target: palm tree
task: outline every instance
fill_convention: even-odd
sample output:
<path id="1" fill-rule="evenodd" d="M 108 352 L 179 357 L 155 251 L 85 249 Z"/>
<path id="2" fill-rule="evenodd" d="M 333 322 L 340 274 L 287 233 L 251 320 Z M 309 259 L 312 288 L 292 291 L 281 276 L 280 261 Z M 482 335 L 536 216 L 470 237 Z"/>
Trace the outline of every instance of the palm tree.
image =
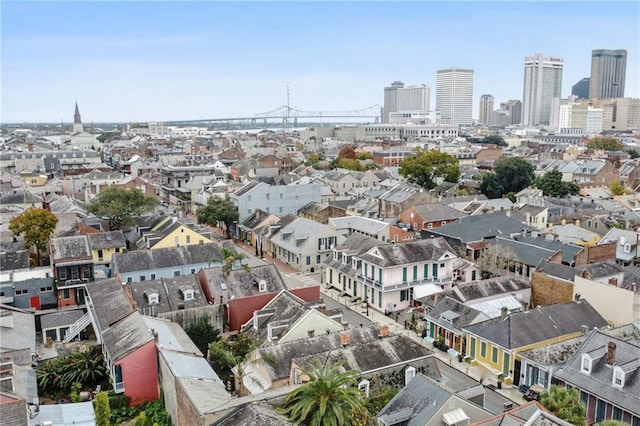
<path id="1" fill-rule="evenodd" d="M 303 375 L 309 376 L 309 382 L 297 388 L 288 394 L 284 405 L 279 408 L 280 413 L 287 415 L 289 420 L 297 424 L 308 424 L 312 426 L 329 425 L 334 425 L 338 426 L 350 424 L 350 417 L 357 413 L 366 413 L 366 399 L 363 393 L 357 387 L 358 372 L 354 370 L 343 370 L 341 362 L 329 365 L 318 362 L 309 370 L 303 370 Z"/>
<path id="2" fill-rule="evenodd" d="M 246 255 L 239 253 L 233 251 L 227 248 L 222 248 L 221 253 L 221 258 L 215 258 L 210 260 L 209 263 L 213 263 L 222 262 L 222 271 L 224 276 L 227 277 L 234 268 L 234 265 L 239 262 L 246 258 Z M 250 271 L 250 266 L 246 264 L 242 263 L 241 267 L 247 271 Z"/>
<path id="3" fill-rule="evenodd" d="M 562 419 L 576 425 L 586 425 L 586 410 L 584 405 L 580 402 L 577 389 L 571 388 L 566 388 L 552 385 L 550 391 L 544 393 L 541 398 L 540 403 L 553 414 Z"/>

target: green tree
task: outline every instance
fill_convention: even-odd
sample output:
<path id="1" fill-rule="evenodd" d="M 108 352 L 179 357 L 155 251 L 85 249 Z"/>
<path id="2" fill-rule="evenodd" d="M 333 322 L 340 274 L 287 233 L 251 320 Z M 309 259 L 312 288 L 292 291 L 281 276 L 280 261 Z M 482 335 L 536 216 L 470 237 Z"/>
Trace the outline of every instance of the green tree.
<path id="1" fill-rule="evenodd" d="M 558 197 L 562 198 L 568 195 L 575 195 L 579 194 L 580 189 L 574 182 L 562 182 L 562 173 L 559 171 L 554 169 L 537 178 L 533 181 L 532 186 L 542 190 L 545 196 Z"/>
<path id="2" fill-rule="evenodd" d="M 373 155 L 370 153 L 366 152 L 362 152 L 357 154 L 357 159 L 360 160 L 371 160 L 373 159 Z"/>
<path id="3" fill-rule="evenodd" d="M 488 135 L 490 136 L 486 136 L 479 141 L 479 143 L 486 144 L 494 144 L 498 146 L 508 146 L 503 137 L 496 135 Z"/>
<path id="4" fill-rule="evenodd" d="M 415 155 L 404 160 L 400 166 L 399 173 L 403 176 L 410 182 L 414 183 L 426 189 L 431 189 L 435 188 L 437 184 L 436 179 L 441 178 L 448 182 L 458 183 L 460 174 L 460 170 L 458 162 L 453 156 L 436 150 L 431 150 L 425 151 L 418 148 Z"/>
<path id="5" fill-rule="evenodd" d="M 339 168 L 357 171 L 361 171 L 362 168 L 358 160 L 354 159 L 346 158 L 340 158 L 337 163 L 335 167 Z"/>
<path id="6" fill-rule="evenodd" d="M 135 223 L 135 218 L 145 213 L 153 210 L 158 203 L 157 199 L 150 196 L 146 196 L 140 189 L 129 189 L 118 186 L 112 186 L 100 191 L 92 201 L 88 203 L 86 208 L 88 212 L 100 217 L 108 217 L 110 230 L 118 230 L 127 228 Z"/>
<path id="7" fill-rule="evenodd" d="M 72 352 L 67 356 L 52 359 L 41 363 L 36 371 L 36 376 L 39 389 L 45 394 L 49 395 L 68 394 L 73 390 L 76 383 L 79 383 L 81 389 L 95 389 L 99 384 L 103 388 L 109 387 L 109 378 L 102 353 L 98 345 L 87 351 L 78 351 Z"/>
<path id="8" fill-rule="evenodd" d="M 543 393 L 540 400 L 541 404 L 551 412 L 558 417 L 573 424 L 582 426 L 587 424 L 586 417 L 586 411 L 585 407 L 580 401 L 578 391 L 573 388 L 566 388 L 552 385 L 550 391 Z"/>
<path id="9" fill-rule="evenodd" d="M 620 151 L 624 149 L 624 145 L 614 138 L 605 138 L 600 136 L 596 136 L 590 140 L 587 144 L 587 148 L 592 149 L 596 149 L 608 151 Z"/>
<path id="10" fill-rule="evenodd" d="M 625 191 L 624 186 L 619 180 L 616 180 L 611 183 L 610 188 L 612 194 L 616 196 L 623 195 Z"/>
<path id="11" fill-rule="evenodd" d="M 197 209 L 196 214 L 198 223 L 213 226 L 219 226 L 220 222 L 225 224 L 227 236 L 229 236 L 231 231 L 231 227 L 234 222 L 238 220 L 239 214 L 235 204 L 230 200 L 226 199 L 222 199 L 215 197 L 211 197 L 205 206 Z"/>
<path id="12" fill-rule="evenodd" d="M 625 152 L 630 155 L 631 159 L 635 159 L 640 157 L 640 152 L 634 149 L 626 149 Z"/>
<path id="13" fill-rule="evenodd" d="M 25 243 L 27 247 L 34 247 L 36 250 L 38 267 L 42 265 L 41 253 L 46 251 L 49 240 L 55 229 L 59 219 L 52 213 L 45 209 L 32 207 L 21 214 L 10 219 L 9 228 L 13 235 L 17 237 L 23 235 Z"/>
<path id="14" fill-rule="evenodd" d="M 505 191 L 499 178 L 496 174 L 492 173 L 486 173 L 482 175 L 479 190 L 480 188 L 481 193 L 485 195 L 490 199 L 495 198 L 500 198 Z"/>
<path id="15" fill-rule="evenodd" d="M 352 416 L 367 415 L 366 403 L 364 395 L 357 387 L 358 372 L 354 370 L 342 371 L 342 363 L 323 364 L 319 361 L 310 369 L 304 369 L 302 374 L 309 377 L 309 382 L 297 388 L 288 394 L 285 403 L 277 409 L 281 413 L 288 416 L 289 420 L 297 424 L 302 424 L 314 426 L 327 425 L 348 425 Z"/>
<path id="16" fill-rule="evenodd" d="M 626 423 L 622 421 L 614 420 L 606 420 L 596 423 L 596 426 L 630 426 L 629 423 Z"/>
<path id="17" fill-rule="evenodd" d="M 206 356 L 208 348 L 210 343 L 220 340 L 220 330 L 216 329 L 204 318 L 198 322 L 192 324 L 185 329 L 185 331 L 189 337 L 203 354 Z"/>
<path id="18" fill-rule="evenodd" d="M 509 157 L 507 158 L 502 158 L 496 162 L 494 171 L 496 178 L 483 177 L 480 188 L 481 192 L 489 198 L 496 198 L 510 192 L 516 193 L 530 185 L 534 178 L 534 166 L 522 159 L 517 157 Z M 496 195 L 499 190 L 500 195 Z"/>
<path id="19" fill-rule="evenodd" d="M 320 159 L 319 155 L 315 153 L 311 154 L 307 157 L 307 164 L 310 165 L 314 165 L 318 163 L 319 163 Z"/>
<path id="20" fill-rule="evenodd" d="M 237 334 L 234 340 L 220 340 L 209 344 L 209 362 L 212 367 L 224 382 L 230 381 L 232 373 L 232 368 L 238 364 L 239 360 L 243 360 L 257 347 L 259 342 L 254 341 L 251 337 L 244 333 Z"/>
<path id="21" fill-rule="evenodd" d="M 222 258 L 215 258 L 210 260 L 209 263 L 222 263 L 222 271 L 224 276 L 227 277 L 234 268 L 239 265 L 247 271 L 250 271 L 250 266 L 246 264 L 240 262 L 247 257 L 244 254 L 238 253 L 234 251 L 227 248 L 222 248 L 221 253 Z"/>
<path id="22" fill-rule="evenodd" d="M 109 401 L 107 392 L 103 391 L 96 394 L 94 400 L 94 404 L 95 418 L 96 426 L 110 426 L 110 412 Z"/>

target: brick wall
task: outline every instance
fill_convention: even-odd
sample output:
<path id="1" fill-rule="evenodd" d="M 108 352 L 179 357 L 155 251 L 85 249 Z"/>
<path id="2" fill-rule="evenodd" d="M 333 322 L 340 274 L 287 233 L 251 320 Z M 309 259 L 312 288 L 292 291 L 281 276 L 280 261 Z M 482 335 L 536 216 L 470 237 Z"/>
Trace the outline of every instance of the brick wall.
<path id="1" fill-rule="evenodd" d="M 531 302 L 532 306 L 543 306 L 558 303 L 560 304 L 572 302 L 573 298 L 573 283 L 555 278 L 540 272 L 533 272 L 531 282 Z"/>
<path id="2" fill-rule="evenodd" d="M 183 426 L 202 426 L 202 421 L 198 412 L 185 393 L 180 380 L 176 380 L 177 413 L 177 421 L 175 424 Z"/>
<path id="3" fill-rule="evenodd" d="M 0 400 L 0 422 L 4 425 L 26 426 L 28 424 L 27 419 L 27 414 L 26 401 L 23 399 L 15 399 L 4 394 Z"/>
<path id="4" fill-rule="evenodd" d="M 582 266 L 592 263 L 598 263 L 610 260 L 616 260 L 616 242 L 611 242 L 613 243 L 604 244 L 591 247 L 586 247 L 577 254 L 575 260 L 575 267 Z"/>

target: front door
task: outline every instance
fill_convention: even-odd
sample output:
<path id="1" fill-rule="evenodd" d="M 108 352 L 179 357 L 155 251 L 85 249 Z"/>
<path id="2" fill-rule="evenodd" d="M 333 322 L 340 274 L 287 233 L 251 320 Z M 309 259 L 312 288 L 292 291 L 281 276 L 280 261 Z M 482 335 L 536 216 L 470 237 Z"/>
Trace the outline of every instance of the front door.
<path id="1" fill-rule="evenodd" d="M 436 263 L 434 263 L 432 267 L 432 275 L 434 279 L 437 279 L 438 277 L 438 264 Z"/>
<path id="2" fill-rule="evenodd" d="M 514 381 L 514 385 L 518 386 L 519 384 L 521 372 L 521 361 L 516 359 L 514 363 L 514 373 L 513 377 Z"/>
<path id="3" fill-rule="evenodd" d="M 30 306 L 31 308 L 35 308 L 36 310 L 40 310 L 41 308 L 41 301 L 39 296 L 32 296 L 34 297 L 30 297 Z"/>

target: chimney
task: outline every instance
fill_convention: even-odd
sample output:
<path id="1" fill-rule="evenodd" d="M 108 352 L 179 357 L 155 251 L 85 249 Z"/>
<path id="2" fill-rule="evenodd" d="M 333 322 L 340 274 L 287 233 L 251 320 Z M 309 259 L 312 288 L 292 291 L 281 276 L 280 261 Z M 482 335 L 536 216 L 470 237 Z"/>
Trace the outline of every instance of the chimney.
<path id="1" fill-rule="evenodd" d="M 502 322 L 508 318 L 508 308 L 505 306 L 504 305 L 501 309 L 501 315 L 500 317 Z"/>
<path id="2" fill-rule="evenodd" d="M 313 329 L 309 330 L 308 331 L 308 337 L 310 338 L 314 338 L 315 334 L 315 330 L 311 330 Z"/>
<path id="3" fill-rule="evenodd" d="M 342 347 L 347 347 L 350 343 L 350 333 L 348 332 L 342 332 L 340 336 L 340 343 Z"/>
<path id="4" fill-rule="evenodd" d="M 637 290 L 637 283 L 633 282 L 630 286 L 630 290 L 635 293 Z"/>
<path id="5" fill-rule="evenodd" d="M 576 293 L 574 296 L 574 301 L 576 302 L 580 302 L 581 298 L 581 297 L 580 293 Z"/>
<path id="6" fill-rule="evenodd" d="M 566 357 L 567 353 L 567 351 L 565 350 L 561 350 L 559 353 L 559 357 L 558 358 L 560 361 L 564 361 Z"/>
<path id="7" fill-rule="evenodd" d="M 510 411 L 513 407 L 513 402 L 504 402 L 503 405 L 503 412 L 505 412 Z"/>
<path id="8" fill-rule="evenodd" d="M 344 331 L 348 331 L 349 330 L 349 326 L 348 322 L 344 321 L 342 323 L 343 329 Z"/>
<path id="9" fill-rule="evenodd" d="M 575 226 L 580 227 L 580 221 L 578 218 L 575 222 Z"/>
<path id="10" fill-rule="evenodd" d="M 610 341 L 608 344 L 607 348 L 606 361 L 607 365 L 614 365 L 615 363 L 616 348 L 616 344 L 615 343 Z"/>
<path id="11" fill-rule="evenodd" d="M 389 326 L 387 325 L 381 325 L 380 328 L 379 333 L 379 337 L 381 338 L 388 337 L 389 333 Z"/>
<path id="12" fill-rule="evenodd" d="M 589 329 L 590 328 L 586 325 L 581 325 L 581 330 L 583 335 L 586 335 L 588 333 Z"/>

